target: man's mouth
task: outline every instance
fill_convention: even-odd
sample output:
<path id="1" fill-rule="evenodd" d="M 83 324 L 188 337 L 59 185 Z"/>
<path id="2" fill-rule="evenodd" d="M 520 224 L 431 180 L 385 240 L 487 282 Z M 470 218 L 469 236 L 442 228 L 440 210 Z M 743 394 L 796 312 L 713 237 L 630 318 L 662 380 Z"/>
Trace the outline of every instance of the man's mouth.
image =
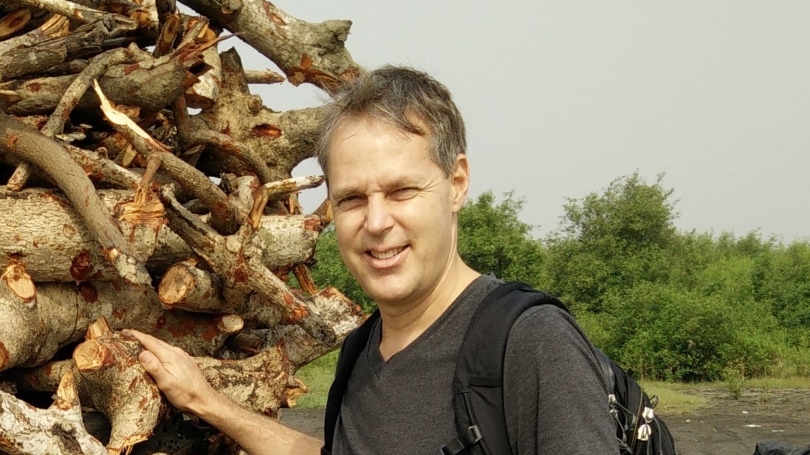
<path id="1" fill-rule="evenodd" d="M 401 252 L 406 248 L 404 247 L 400 247 L 396 248 L 390 249 L 383 251 L 379 251 L 369 250 L 367 253 L 376 259 L 380 260 L 384 260 L 389 259 L 395 256 Z"/>

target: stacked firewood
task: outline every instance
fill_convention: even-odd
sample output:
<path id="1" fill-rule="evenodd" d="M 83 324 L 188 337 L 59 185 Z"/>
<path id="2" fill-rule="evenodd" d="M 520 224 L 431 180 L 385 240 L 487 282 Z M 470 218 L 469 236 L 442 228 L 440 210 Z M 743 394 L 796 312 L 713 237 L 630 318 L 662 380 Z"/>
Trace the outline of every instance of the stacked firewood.
<path id="1" fill-rule="evenodd" d="M 291 178 L 292 169 L 312 155 L 322 108 L 275 112 L 249 91 L 249 84 L 311 83 L 329 93 L 362 71 L 344 47 L 350 21 L 304 22 L 262 0 L 189 0 L 184 3 L 198 14 L 183 14 L 171 0 L 4 0 L 0 5 L 0 183 L 0 342 L 0 450 L 10 454 L 195 453 L 235 450 L 225 438 L 204 424 L 171 408 L 136 359 L 142 347 L 121 329 L 131 328 L 152 334 L 194 355 L 213 386 L 247 408 L 273 416 L 307 389 L 294 375 L 299 367 L 330 351 L 364 319 L 361 310 L 334 288 L 318 288 L 309 273 L 319 233 L 332 219 L 327 200 L 312 214 L 304 214 L 296 196 L 301 191 L 322 184 L 322 176 Z M 281 72 L 245 70 L 236 50 L 219 51 L 234 34 L 271 60 Z"/>

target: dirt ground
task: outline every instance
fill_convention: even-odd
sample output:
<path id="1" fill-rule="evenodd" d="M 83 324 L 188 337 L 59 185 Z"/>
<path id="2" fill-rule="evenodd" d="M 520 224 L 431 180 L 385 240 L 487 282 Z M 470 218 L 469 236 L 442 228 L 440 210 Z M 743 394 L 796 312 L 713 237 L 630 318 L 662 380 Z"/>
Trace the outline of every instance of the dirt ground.
<path id="1" fill-rule="evenodd" d="M 753 455 L 757 441 L 780 440 L 799 446 L 810 445 L 810 390 L 744 390 L 739 400 L 732 399 L 726 390 L 694 389 L 686 392 L 704 396 L 710 399 L 710 407 L 691 414 L 663 417 L 675 437 L 676 446 L 680 455 Z M 321 439 L 323 430 L 323 410 L 285 409 L 282 414 L 281 422 L 285 425 Z"/>

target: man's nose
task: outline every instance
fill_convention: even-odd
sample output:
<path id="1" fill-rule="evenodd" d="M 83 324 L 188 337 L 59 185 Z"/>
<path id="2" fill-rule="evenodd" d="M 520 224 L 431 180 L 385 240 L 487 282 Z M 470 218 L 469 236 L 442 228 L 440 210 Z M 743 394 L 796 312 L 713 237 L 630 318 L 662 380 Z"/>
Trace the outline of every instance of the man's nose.
<path id="1" fill-rule="evenodd" d="M 379 234 L 383 233 L 392 227 L 394 223 L 389 201 L 383 198 L 372 198 L 368 201 L 367 210 L 365 223 L 365 227 L 368 232 L 374 234 Z"/>

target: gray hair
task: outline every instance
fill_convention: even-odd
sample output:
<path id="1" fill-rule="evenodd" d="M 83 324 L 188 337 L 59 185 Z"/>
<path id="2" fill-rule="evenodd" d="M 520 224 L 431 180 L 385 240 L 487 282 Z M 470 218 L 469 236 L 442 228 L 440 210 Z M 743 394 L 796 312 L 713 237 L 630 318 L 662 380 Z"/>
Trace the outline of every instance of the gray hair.
<path id="1" fill-rule="evenodd" d="M 319 163 L 324 172 L 328 174 L 328 156 L 333 134 L 343 120 L 353 118 L 366 118 L 387 123 L 403 132 L 429 137 L 431 145 L 431 157 L 448 177 L 452 171 L 458 155 L 466 152 L 466 138 L 464 122 L 447 88 L 426 73 L 407 67 L 387 65 L 373 71 L 364 73 L 338 90 L 327 105 L 327 113 L 321 122 L 315 151 Z"/>

